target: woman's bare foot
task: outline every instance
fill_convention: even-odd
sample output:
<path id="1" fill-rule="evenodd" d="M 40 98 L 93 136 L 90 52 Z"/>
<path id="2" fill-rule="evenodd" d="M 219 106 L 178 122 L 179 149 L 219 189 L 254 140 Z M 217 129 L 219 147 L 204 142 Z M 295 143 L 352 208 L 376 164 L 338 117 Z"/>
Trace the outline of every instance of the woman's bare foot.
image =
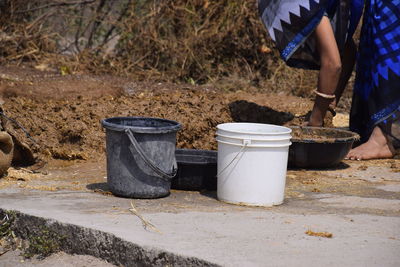
<path id="1" fill-rule="evenodd" d="M 353 149 L 351 149 L 346 158 L 353 160 L 360 160 L 377 159 L 394 158 L 395 151 L 391 143 L 386 134 L 384 134 L 380 127 L 376 126 L 373 131 L 368 141 L 365 143 Z"/>

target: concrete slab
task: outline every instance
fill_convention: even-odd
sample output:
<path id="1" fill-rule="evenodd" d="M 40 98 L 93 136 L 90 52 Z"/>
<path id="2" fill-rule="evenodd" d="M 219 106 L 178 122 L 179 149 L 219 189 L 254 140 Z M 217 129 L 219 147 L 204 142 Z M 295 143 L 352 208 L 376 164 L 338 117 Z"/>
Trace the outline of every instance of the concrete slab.
<path id="1" fill-rule="evenodd" d="M 31 266 L 40 267 L 73 267 L 82 266 L 111 267 L 115 266 L 92 256 L 82 255 L 69 255 L 63 252 L 59 252 L 51 255 L 44 259 L 40 259 L 34 258 L 30 259 L 26 259 L 20 254 L 24 253 L 20 250 L 16 250 L 14 251 L 10 251 L 6 253 L 0 257 L 0 265 L 3 267 L 33 267 Z"/>
<path id="2" fill-rule="evenodd" d="M 69 166 L 51 166 L 39 173 L 28 175 L 24 178 L 22 170 L 14 170 L 13 175 L 23 180 L 13 179 L 0 182 L 0 206 L 2 210 L 15 210 L 19 212 L 20 235 L 25 235 L 40 224 L 52 227 L 69 238 L 70 245 L 65 251 L 72 253 L 87 254 L 103 258 L 116 265 L 137 266 L 143 265 L 206 266 L 400 266 L 400 177 L 397 160 L 363 162 L 345 162 L 340 168 L 328 170 L 288 170 L 285 204 L 271 208 L 249 207 L 231 205 L 217 201 L 215 192 L 193 192 L 173 190 L 167 198 L 148 200 L 134 200 L 114 197 L 106 192 L 104 163 L 79 163 Z M 332 234 L 332 238 L 306 235 L 308 229 L 313 233 L 327 232 Z M 155 230 L 144 226 L 141 217 L 155 226 Z M 130 211 L 131 201 L 137 211 L 136 215 Z"/>

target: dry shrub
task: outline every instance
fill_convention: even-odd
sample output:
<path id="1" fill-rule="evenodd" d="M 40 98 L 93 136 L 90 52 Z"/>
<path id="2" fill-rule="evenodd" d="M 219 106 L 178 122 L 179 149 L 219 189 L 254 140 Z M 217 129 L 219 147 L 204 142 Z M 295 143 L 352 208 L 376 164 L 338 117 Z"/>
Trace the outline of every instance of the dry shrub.
<path id="1" fill-rule="evenodd" d="M 0 63 L 5 64 L 3 63 L 15 62 L 20 63 L 23 61 L 38 61 L 43 55 L 43 53 L 52 53 L 56 52 L 56 46 L 54 40 L 54 36 L 56 33 L 49 31 L 44 27 L 43 22 L 52 15 L 50 11 L 33 16 L 20 11 L 30 9 L 32 3 L 22 0 L 2 0 L 0 6 L 0 10 L 1 14 L 0 19 Z"/>
<path id="2" fill-rule="evenodd" d="M 249 86 L 263 87 L 273 91 L 284 91 L 307 96 L 316 77 L 307 72 L 287 68 L 280 59 L 258 16 L 256 1 L 240 0 L 223 0 L 219 1 L 199 0 L 77 0 L 32 0 L 28 2 L 24 0 L 0 0 L 2 11 L 0 21 L 1 63 L 32 61 L 38 64 L 44 62 L 54 65 L 58 69 L 66 66 L 73 71 L 89 71 L 93 73 L 112 73 L 145 79 L 196 83 L 200 84 L 212 82 L 217 85 L 222 79 L 224 87 L 234 90 L 240 89 L 237 82 L 240 78 Z"/>
<path id="3" fill-rule="evenodd" d="M 265 42 L 264 31 L 257 16 L 255 1 L 239 1 L 225 0 L 221 1 L 193 0 L 178 0 L 174 1 L 138 1 L 132 4 L 129 11 L 129 20 L 125 20 L 118 51 L 117 57 L 121 59 L 118 63 L 123 65 L 126 71 L 137 71 L 150 70 L 162 77 L 203 83 L 210 80 L 235 73 L 253 79 L 257 78 L 257 72 L 265 70 L 267 57 L 259 50 Z"/>

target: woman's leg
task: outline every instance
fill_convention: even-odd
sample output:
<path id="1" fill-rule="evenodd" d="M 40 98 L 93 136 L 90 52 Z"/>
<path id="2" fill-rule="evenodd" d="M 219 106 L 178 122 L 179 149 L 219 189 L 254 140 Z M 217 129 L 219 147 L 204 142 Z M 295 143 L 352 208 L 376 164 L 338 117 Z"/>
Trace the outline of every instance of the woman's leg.
<path id="1" fill-rule="evenodd" d="M 317 48 L 320 55 L 321 66 L 318 79 L 318 86 L 317 90 L 322 93 L 332 95 L 334 94 L 338 84 L 341 71 L 341 61 L 339 52 L 332 27 L 328 18 L 324 16 L 314 32 Z M 326 112 L 333 99 L 328 99 L 317 95 L 315 99 L 314 105 L 308 124 L 310 126 L 322 126 Z"/>
<path id="2" fill-rule="evenodd" d="M 389 123 L 384 127 L 384 131 L 378 126 L 375 127 L 370 137 L 367 142 L 353 149 L 351 149 L 346 158 L 348 159 L 355 160 L 382 159 L 385 158 L 391 158 L 395 155 L 395 150 L 391 142 L 386 133 L 391 133 L 391 123 Z"/>

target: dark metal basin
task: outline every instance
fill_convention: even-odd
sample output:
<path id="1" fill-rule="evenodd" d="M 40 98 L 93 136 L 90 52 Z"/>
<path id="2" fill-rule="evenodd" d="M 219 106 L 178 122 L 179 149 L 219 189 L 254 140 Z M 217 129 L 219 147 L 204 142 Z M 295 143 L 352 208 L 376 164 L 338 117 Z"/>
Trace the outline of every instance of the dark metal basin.
<path id="1" fill-rule="evenodd" d="M 288 167 L 308 168 L 327 168 L 336 166 L 341 162 L 351 149 L 354 141 L 359 140 L 359 135 L 350 131 L 340 129 L 316 127 L 291 127 L 292 131 L 292 144 L 289 148 L 289 156 Z"/>

